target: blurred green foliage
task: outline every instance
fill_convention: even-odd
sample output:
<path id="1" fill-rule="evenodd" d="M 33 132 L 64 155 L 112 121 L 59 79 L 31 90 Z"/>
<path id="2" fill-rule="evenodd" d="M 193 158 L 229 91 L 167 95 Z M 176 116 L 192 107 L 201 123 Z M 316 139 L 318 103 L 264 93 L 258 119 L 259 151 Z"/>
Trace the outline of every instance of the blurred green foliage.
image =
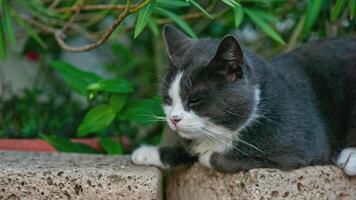
<path id="1" fill-rule="evenodd" d="M 202 37 L 220 37 L 235 32 L 245 45 L 266 57 L 295 48 L 300 44 L 314 39 L 346 35 L 355 35 L 356 29 L 355 17 L 356 9 L 356 0 L 140 0 L 133 1 L 132 6 L 146 1 L 147 5 L 127 17 L 123 21 L 103 47 L 106 58 L 104 64 L 98 67 L 111 74 L 113 78 L 104 78 L 94 73 L 82 70 L 60 59 L 63 52 L 54 38 L 56 31 L 63 31 L 68 41 L 84 37 L 89 42 L 97 41 L 122 11 L 126 1 L 122 0 L 103 1 L 99 0 L 0 0 L 0 63 L 6 59 L 9 49 L 19 48 L 18 39 L 26 33 L 28 37 L 21 53 L 26 56 L 36 52 L 40 57 L 39 64 L 44 79 L 20 95 L 13 95 L 9 100 L 0 99 L 0 137 L 21 138 L 30 138 L 41 137 L 61 151 L 84 152 L 94 152 L 87 147 L 79 147 L 68 139 L 74 137 L 97 137 L 105 152 L 111 154 L 127 153 L 141 143 L 159 143 L 164 120 L 157 96 L 158 85 L 166 64 L 166 57 L 160 31 L 162 24 L 173 23 L 193 38 Z M 81 95 L 87 99 L 87 103 L 76 100 L 74 93 Z"/>

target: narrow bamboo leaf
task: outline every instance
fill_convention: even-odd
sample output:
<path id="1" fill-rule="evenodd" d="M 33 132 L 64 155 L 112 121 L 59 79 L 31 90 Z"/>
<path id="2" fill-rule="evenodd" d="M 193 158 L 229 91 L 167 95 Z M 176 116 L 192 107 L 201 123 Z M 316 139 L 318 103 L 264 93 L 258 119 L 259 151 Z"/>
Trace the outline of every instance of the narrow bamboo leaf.
<path id="1" fill-rule="evenodd" d="M 222 0 L 225 4 L 229 5 L 229 6 L 234 8 L 238 6 L 241 6 L 239 3 L 234 0 Z"/>
<path id="2" fill-rule="evenodd" d="M 202 12 L 208 17 L 211 19 L 215 18 L 209 14 L 203 7 L 194 0 L 188 0 L 189 2 Z"/>
<path id="3" fill-rule="evenodd" d="M 155 7 L 156 2 L 154 1 L 153 0 L 150 4 L 143 8 L 139 11 L 136 23 L 134 34 L 134 38 L 136 38 L 142 31 L 148 22 L 153 11 Z"/>
<path id="4" fill-rule="evenodd" d="M 6 54 L 6 45 L 4 37 L 3 27 L 1 21 L 0 22 L 0 63 L 5 60 Z"/>
<path id="5" fill-rule="evenodd" d="M 307 35 L 310 31 L 313 26 L 315 21 L 319 15 L 322 7 L 323 5 L 326 1 L 322 0 L 312 0 L 314 1 L 309 1 L 308 7 L 306 12 L 305 15 L 305 21 L 302 33 L 303 37 L 306 37 Z"/>
<path id="6" fill-rule="evenodd" d="M 148 25 L 151 30 L 155 36 L 159 36 L 159 29 L 155 20 L 156 19 L 152 19 L 152 16 L 148 21 Z"/>
<path id="7" fill-rule="evenodd" d="M 334 22 L 336 21 L 340 14 L 343 10 L 346 4 L 346 1 L 344 0 L 337 0 L 335 4 L 332 8 L 331 13 L 331 21 Z"/>
<path id="8" fill-rule="evenodd" d="M 235 27 L 239 27 L 243 21 L 244 15 L 244 13 L 243 8 L 238 6 L 239 7 L 236 7 L 233 9 L 234 13 L 234 17 Z"/>
<path id="9" fill-rule="evenodd" d="M 22 19 L 19 15 L 14 12 L 13 13 L 13 17 L 14 15 L 15 19 L 17 22 L 27 33 L 28 34 L 43 48 L 46 49 L 47 47 L 47 46 L 44 42 L 39 36 L 35 30 Z"/>
<path id="10" fill-rule="evenodd" d="M 99 143 L 100 141 L 100 146 L 104 149 L 107 154 L 112 155 L 122 155 L 123 153 L 123 148 L 122 144 L 119 143 L 107 137 L 100 137 Z"/>
<path id="11" fill-rule="evenodd" d="M 355 17 L 356 11 L 356 0 L 350 0 L 349 5 L 349 15 L 351 20 Z"/>
<path id="12" fill-rule="evenodd" d="M 174 13 L 165 9 L 159 8 L 157 8 L 157 11 L 173 20 L 178 26 L 184 30 L 187 34 L 193 38 L 197 38 L 196 34 L 195 33 L 189 25 L 180 17 Z"/>
<path id="13" fill-rule="evenodd" d="M 10 43 L 13 47 L 16 47 L 16 36 L 14 30 L 12 18 L 11 14 L 12 12 L 11 8 L 8 4 L 7 2 L 4 2 L 2 7 L 3 15 L 3 24 L 4 30 L 6 34 L 6 37 Z"/>
<path id="14" fill-rule="evenodd" d="M 254 10 L 246 9 L 245 10 L 246 13 L 253 22 L 262 29 L 263 33 L 264 32 L 273 39 L 278 42 L 282 44 L 285 44 L 284 40 L 282 38 L 262 17 L 261 18 L 258 14 L 254 13 Z"/>
<path id="15" fill-rule="evenodd" d="M 265 11 L 261 10 L 253 10 L 254 14 L 258 15 L 262 18 L 263 18 L 268 21 L 274 23 L 280 22 L 279 21 L 278 17 L 275 16 Z"/>
<path id="16" fill-rule="evenodd" d="M 190 4 L 184 1 L 180 0 L 157 0 L 157 7 L 163 8 L 174 9 L 174 8 L 189 7 L 190 5 Z"/>
<path id="17" fill-rule="evenodd" d="M 80 126 L 79 126 L 77 135 L 78 137 L 82 137 L 94 132 L 99 131 L 108 127 L 114 119 L 116 115 L 109 105 L 108 105 L 102 104 L 104 105 L 99 105 L 94 107 L 88 111 L 85 116 L 83 121 Z"/>

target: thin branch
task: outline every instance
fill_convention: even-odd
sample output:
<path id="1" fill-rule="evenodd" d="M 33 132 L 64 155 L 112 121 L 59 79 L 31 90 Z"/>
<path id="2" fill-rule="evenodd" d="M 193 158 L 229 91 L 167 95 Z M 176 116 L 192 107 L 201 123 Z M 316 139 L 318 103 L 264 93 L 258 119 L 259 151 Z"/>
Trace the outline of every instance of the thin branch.
<path id="1" fill-rule="evenodd" d="M 82 6 L 81 10 L 86 11 L 105 10 L 122 11 L 126 9 L 126 6 L 124 5 L 85 5 L 83 6 Z M 150 0 L 148 1 L 144 1 L 143 3 L 139 3 L 135 5 L 131 6 L 129 11 L 130 13 L 134 13 L 144 7 L 152 1 Z M 75 12 L 77 8 L 74 6 L 71 7 L 59 8 L 55 10 L 56 12 L 61 13 Z"/>
<path id="2" fill-rule="evenodd" d="M 108 39 L 115 30 L 122 22 L 129 15 L 138 11 L 151 2 L 151 0 L 146 0 L 143 2 L 132 7 L 131 6 L 131 0 L 127 0 L 126 8 L 120 15 L 110 28 L 105 32 L 99 40 L 91 44 L 86 45 L 79 47 L 73 47 L 66 44 L 64 40 L 65 36 L 63 30 L 59 30 L 54 33 L 55 38 L 58 44 L 65 50 L 75 52 L 89 51 L 90 50 L 98 47 L 108 40 Z"/>

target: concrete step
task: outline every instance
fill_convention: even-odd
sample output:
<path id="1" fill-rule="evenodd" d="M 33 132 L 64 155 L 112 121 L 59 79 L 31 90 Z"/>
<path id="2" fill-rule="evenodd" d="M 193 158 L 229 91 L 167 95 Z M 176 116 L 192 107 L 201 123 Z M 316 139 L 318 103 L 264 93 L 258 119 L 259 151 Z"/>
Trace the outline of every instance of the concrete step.
<path id="1" fill-rule="evenodd" d="M 242 172 L 234 174 L 223 174 L 212 170 L 206 169 L 198 164 L 196 164 L 187 170 L 177 171 L 169 178 L 167 190 L 168 200 L 213 200 L 217 199 L 230 200 L 237 199 L 256 200 L 279 199 L 292 199 L 290 200 L 301 199 L 319 200 L 328 199 L 333 200 L 337 199 L 344 200 L 356 200 L 356 177 L 353 178 L 345 176 L 341 169 L 334 166 L 321 166 L 307 167 L 287 172 L 274 169 L 254 169 L 247 172 Z"/>
<path id="2" fill-rule="evenodd" d="M 112 199 L 123 199 L 127 200 L 132 199 L 136 200 L 141 199 L 162 199 L 162 178 L 160 170 L 154 167 L 135 166 L 131 162 L 129 157 L 93 155 L 77 154 L 41 153 L 30 153 L 8 152 L 0 151 L 0 200 L 5 199 L 13 200 L 22 199 L 83 199 L 87 200 Z"/>

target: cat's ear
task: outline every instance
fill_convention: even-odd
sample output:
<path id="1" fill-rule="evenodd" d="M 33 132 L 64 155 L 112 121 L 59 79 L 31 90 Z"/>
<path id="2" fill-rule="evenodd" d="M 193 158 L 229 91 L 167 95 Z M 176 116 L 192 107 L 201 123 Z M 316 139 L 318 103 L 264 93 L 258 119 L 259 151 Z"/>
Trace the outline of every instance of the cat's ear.
<path id="1" fill-rule="evenodd" d="M 242 48 L 238 41 L 235 37 L 231 35 L 226 35 L 221 41 L 218 47 L 217 52 L 213 59 L 215 63 L 214 67 L 215 67 L 218 72 L 222 73 L 226 76 L 229 81 L 234 81 L 243 77 L 243 72 L 242 68 L 243 64 L 244 61 Z"/>
<path id="2" fill-rule="evenodd" d="M 163 28 L 163 38 L 164 38 L 168 53 L 170 59 L 173 60 L 180 56 L 184 51 L 182 51 L 182 48 L 192 42 L 192 39 L 185 35 L 185 34 L 175 27 L 171 25 L 165 25 Z"/>

